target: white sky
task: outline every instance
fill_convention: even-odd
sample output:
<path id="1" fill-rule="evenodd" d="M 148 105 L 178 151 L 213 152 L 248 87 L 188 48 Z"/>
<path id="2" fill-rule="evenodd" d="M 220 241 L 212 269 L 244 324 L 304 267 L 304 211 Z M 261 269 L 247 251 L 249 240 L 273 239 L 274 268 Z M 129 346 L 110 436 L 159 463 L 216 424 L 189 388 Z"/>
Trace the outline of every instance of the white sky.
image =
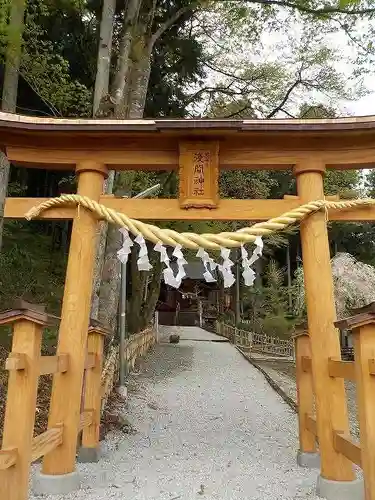
<path id="1" fill-rule="evenodd" d="M 372 74 L 365 75 L 363 78 L 363 85 L 370 93 L 355 101 L 348 101 L 344 100 L 337 103 L 342 115 L 353 115 L 358 116 L 375 115 L 375 70 L 369 63 L 368 68 L 372 70 Z M 342 32 L 338 32 L 325 38 L 327 46 L 334 48 L 343 56 L 342 61 L 334 64 L 338 71 L 344 74 L 349 74 L 354 67 L 346 62 L 351 57 L 356 58 L 356 49 L 349 45 L 347 35 Z M 271 53 L 274 51 L 273 47 L 275 43 L 285 42 L 285 38 L 286 32 L 267 38 L 262 42 L 265 46 L 267 52 Z M 303 26 L 297 24 L 291 34 L 298 39 L 301 35 L 303 31 Z M 362 31 L 366 32 L 370 21 L 366 21 L 357 24 L 357 34 Z M 286 15 L 286 11 L 280 15 Z M 273 58 L 276 56 L 270 56 Z"/>
<path id="2" fill-rule="evenodd" d="M 352 102 L 342 101 L 342 109 L 344 112 L 347 111 L 347 114 L 358 116 L 375 115 L 375 76 L 367 76 L 364 81 L 367 88 L 372 91 L 371 93 L 358 100 L 359 101 Z"/>

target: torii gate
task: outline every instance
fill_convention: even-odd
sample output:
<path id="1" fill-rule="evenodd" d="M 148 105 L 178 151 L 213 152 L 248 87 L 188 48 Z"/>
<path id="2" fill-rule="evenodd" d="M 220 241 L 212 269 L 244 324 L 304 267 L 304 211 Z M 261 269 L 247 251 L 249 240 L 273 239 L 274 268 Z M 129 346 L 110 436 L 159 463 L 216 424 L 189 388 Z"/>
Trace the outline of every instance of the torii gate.
<path id="1" fill-rule="evenodd" d="M 326 169 L 349 169 L 372 168 L 375 162 L 375 117 L 328 120 L 115 120 L 57 119 L 34 118 L 0 113 L 0 145 L 12 163 L 29 167 L 59 170 L 75 170 L 78 177 L 78 193 L 135 219 L 172 220 L 225 220 L 264 221 L 292 210 L 307 202 L 324 199 L 323 179 Z M 335 312 L 325 211 L 317 211 L 301 223 L 301 233 L 311 355 L 310 361 L 313 377 L 316 402 L 316 417 L 300 415 L 300 463 L 306 465 L 316 456 L 315 439 L 319 441 L 321 469 L 319 488 L 330 499 L 362 499 L 362 485 L 355 478 L 352 465 L 351 440 L 344 437 L 349 434 L 347 409 L 342 371 L 333 376 L 329 367 L 333 357 L 340 365 L 339 339 L 335 325 Z M 58 353 L 69 356 L 69 370 L 54 375 L 49 424 L 50 429 L 60 423 L 64 426 L 63 441 L 44 456 L 42 480 L 53 477 L 63 490 L 74 484 L 76 443 L 80 422 L 80 407 L 92 286 L 96 232 L 98 220 L 96 215 L 82 208 L 77 216 L 77 207 L 57 207 L 42 213 L 40 218 L 57 219 L 74 219 L 59 333 Z M 297 181 L 298 196 L 275 200 L 220 199 L 218 192 L 218 169 L 277 170 L 293 168 Z M 178 199 L 126 199 L 103 195 L 102 190 L 107 169 L 124 170 L 180 170 L 180 191 Z M 366 477 L 366 500 L 375 500 L 375 486 L 369 478 L 375 476 L 375 425 L 367 420 L 375 405 L 372 403 L 361 409 L 361 461 Z M 375 221 L 375 209 L 372 205 L 340 211 L 328 210 L 328 220 L 353 221 Z M 27 211 L 45 200 L 33 198 L 6 198 L 5 218 L 23 218 Z M 4 500 L 21 500 L 22 496 L 12 495 Z M 375 338 L 372 347 L 375 356 Z"/>

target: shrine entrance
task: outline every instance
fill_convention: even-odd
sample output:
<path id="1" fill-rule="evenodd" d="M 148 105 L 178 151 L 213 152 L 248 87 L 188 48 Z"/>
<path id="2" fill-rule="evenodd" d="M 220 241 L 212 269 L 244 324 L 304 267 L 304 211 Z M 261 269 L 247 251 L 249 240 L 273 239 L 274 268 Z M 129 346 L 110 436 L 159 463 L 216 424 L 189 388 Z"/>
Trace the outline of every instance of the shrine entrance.
<path id="1" fill-rule="evenodd" d="M 207 282 L 211 281 L 213 269 L 220 270 L 227 288 L 235 283 L 230 262 L 230 249 L 242 247 L 243 278 L 250 284 L 253 276 L 251 266 L 262 250 L 262 237 L 293 224 L 300 224 L 309 330 L 297 340 L 297 370 L 299 395 L 300 463 L 304 467 L 316 463 L 318 440 L 320 461 L 319 492 L 329 500 L 363 498 L 363 486 L 355 477 L 353 462 L 363 467 L 367 500 L 375 500 L 375 436 L 373 391 L 375 387 L 375 330 L 373 313 L 368 313 L 358 322 L 352 322 L 356 337 L 356 360 L 349 365 L 341 361 L 339 337 L 335 324 L 335 312 L 327 230 L 327 221 L 375 221 L 375 207 L 371 200 L 342 201 L 325 198 L 323 184 L 326 169 L 373 168 L 375 155 L 375 119 L 303 120 L 141 120 L 130 121 L 49 119 L 25 117 L 0 113 L 0 143 L 11 162 L 33 168 L 75 170 L 78 180 L 77 195 L 62 195 L 56 199 L 7 198 L 4 213 L 6 218 L 71 219 L 73 224 L 63 303 L 57 356 L 64 367 L 55 370 L 49 420 L 49 434 L 43 437 L 45 445 L 37 457 L 44 456 L 41 481 L 52 481 L 65 491 L 75 486 L 77 434 L 82 427 L 81 401 L 83 374 L 87 364 L 86 353 L 97 225 L 100 218 L 125 228 L 139 239 L 141 265 L 147 267 L 147 251 L 143 252 L 146 240 L 151 241 L 165 264 L 164 280 L 178 289 L 183 277 L 183 250 L 187 248 L 197 251 L 205 268 Z M 4 445 L 0 453 L 0 474 L 4 500 L 23 500 L 27 498 L 27 483 L 30 463 L 33 458 L 33 426 L 35 415 L 35 392 L 31 391 L 21 418 L 6 424 Z M 292 169 L 296 177 L 297 195 L 275 200 L 220 199 L 218 185 L 219 169 L 272 170 Z M 126 199 L 103 195 L 103 182 L 109 170 L 179 170 L 179 197 L 175 199 Z M 178 233 L 144 223 L 150 216 L 155 220 L 228 220 L 257 221 L 255 225 L 233 233 L 209 234 Z M 31 351 L 40 349 L 39 341 L 31 339 L 44 320 L 22 313 L 19 327 L 30 351 L 18 351 L 18 362 L 12 364 L 15 377 L 19 377 L 19 384 L 35 383 L 40 367 L 24 370 Z M 361 444 L 354 443 L 349 434 L 344 378 L 354 377 L 358 385 Z M 85 446 L 94 449 L 98 446 L 98 394 L 90 394 L 86 409 L 89 413 Z M 14 391 L 7 399 L 14 416 L 20 409 L 21 392 Z M 177 265 L 176 273 L 169 267 L 167 247 L 173 247 Z M 129 252 L 130 238 L 125 235 L 121 258 L 125 261 Z M 221 252 L 219 267 L 209 252 Z M 250 244 L 250 257 L 244 244 Z M 23 432 L 17 432 L 17 425 L 22 425 Z"/>

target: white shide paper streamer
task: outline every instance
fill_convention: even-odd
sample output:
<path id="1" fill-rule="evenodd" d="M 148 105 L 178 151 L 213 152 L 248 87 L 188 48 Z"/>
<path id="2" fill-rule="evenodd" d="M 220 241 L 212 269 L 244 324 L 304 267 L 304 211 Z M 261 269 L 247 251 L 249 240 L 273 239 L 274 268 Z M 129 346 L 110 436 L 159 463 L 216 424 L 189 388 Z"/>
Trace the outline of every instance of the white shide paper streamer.
<path id="1" fill-rule="evenodd" d="M 230 249 L 226 248 L 221 248 L 221 256 L 223 260 L 223 264 L 217 264 L 203 248 L 199 248 L 196 256 L 201 259 L 205 270 L 203 276 L 206 282 L 211 283 L 217 281 L 212 273 L 217 267 L 222 274 L 224 282 L 224 288 L 230 288 L 235 282 L 235 277 L 231 269 L 234 264 L 230 257 Z M 165 246 L 161 242 L 155 245 L 154 250 L 160 253 L 160 261 L 165 264 L 165 268 L 163 272 L 165 283 L 175 288 L 179 288 L 183 279 L 186 275 L 184 267 L 188 264 L 183 255 L 181 244 L 175 247 L 172 255 L 176 258 L 177 268 L 177 273 L 175 277 L 170 264 L 170 260 Z M 248 253 L 244 246 L 241 246 L 241 255 L 243 271 L 242 275 L 246 286 L 252 286 L 255 279 L 255 273 L 251 266 L 262 256 L 263 248 L 263 243 L 262 239 L 259 235 L 255 241 L 255 248 L 250 258 L 248 257 Z M 152 265 L 150 264 L 146 242 L 142 235 L 138 235 L 135 240 L 139 247 L 139 253 L 137 263 L 139 271 L 148 271 L 152 269 Z M 127 263 L 133 242 L 127 229 L 122 228 L 119 230 L 123 236 L 123 245 L 117 253 L 118 258 L 123 264 Z"/>
<path id="2" fill-rule="evenodd" d="M 167 284 L 175 288 L 179 288 L 181 284 L 182 280 L 186 275 L 184 267 L 187 263 L 183 255 L 180 245 L 177 245 L 174 250 L 172 255 L 177 258 L 177 265 L 178 267 L 177 274 L 175 277 L 171 267 L 170 266 L 170 260 L 167 253 L 166 249 L 162 243 L 157 243 L 154 248 L 154 250 L 160 253 L 160 262 L 164 263 L 166 267 L 163 271 L 164 281 Z"/>
<path id="3" fill-rule="evenodd" d="M 121 263 L 126 264 L 128 261 L 129 255 L 131 252 L 131 247 L 133 246 L 133 242 L 129 234 L 128 230 L 124 228 L 120 228 L 119 230 L 120 232 L 123 236 L 123 242 L 122 247 L 118 250 L 117 255 L 117 256 Z"/>
<path id="4" fill-rule="evenodd" d="M 206 282 L 211 283 L 211 282 L 215 282 L 216 280 L 212 274 L 212 270 L 213 271 L 216 269 L 217 265 L 209 255 L 203 248 L 199 248 L 198 252 L 197 252 L 196 256 L 201 258 L 203 265 L 205 269 L 203 276 Z"/>
<path id="5" fill-rule="evenodd" d="M 235 282 L 235 277 L 232 272 L 231 268 L 234 264 L 234 262 L 229 258 L 230 256 L 230 249 L 226 248 L 221 248 L 221 256 L 223 260 L 222 264 L 218 266 L 222 274 L 224 282 L 224 288 L 228 288 L 232 286 Z"/>
<path id="6" fill-rule="evenodd" d="M 185 271 L 184 266 L 188 264 L 183 255 L 181 245 L 176 245 L 172 255 L 176 258 L 177 266 L 177 273 L 175 278 L 175 288 L 179 288 L 181 284 L 182 280 L 186 275 Z"/>
<path id="7" fill-rule="evenodd" d="M 248 253 L 244 246 L 241 246 L 241 250 L 242 264 L 243 270 L 242 275 L 246 286 L 252 286 L 255 280 L 255 272 L 251 269 L 251 265 L 255 263 L 259 259 L 262 254 L 263 248 L 263 243 L 262 238 L 258 236 L 255 241 L 256 246 L 254 250 L 250 259 L 248 257 Z"/>
<path id="8" fill-rule="evenodd" d="M 149 260 L 147 246 L 145 240 L 143 236 L 139 234 L 136 238 L 135 241 L 139 246 L 140 247 L 138 256 L 137 265 L 139 270 L 142 271 L 148 271 L 152 269 L 152 265 L 151 265 Z"/>

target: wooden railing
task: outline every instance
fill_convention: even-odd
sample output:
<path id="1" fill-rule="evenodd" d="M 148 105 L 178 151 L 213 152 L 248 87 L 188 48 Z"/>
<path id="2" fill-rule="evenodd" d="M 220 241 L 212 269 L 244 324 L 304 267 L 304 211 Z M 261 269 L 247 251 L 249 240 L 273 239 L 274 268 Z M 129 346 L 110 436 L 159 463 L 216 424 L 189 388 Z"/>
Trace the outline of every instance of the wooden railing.
<path id="1" fill-rule="evenodd" d="M 64 435 L 64 425 L 60 422 L 38 436 L 33 437 L 35 418 L 38 382 L 39 376 L 44 375 L 69 373 L 70 357 L 65 354 L 53 356 L 41 356 L 42 331 L 50 322 L 49 317 L 41 308 L 35 309 L 31 304 L 19 303 L 18 308 L 0 314 L 0 325 L 13 324 L 13 337 L 12 348 L 4 368 L 9 372 L 2 446 L 0 450 L 0 480 L 1 500 L 27 500 L 28 495 L 30 464 L 50 453 L 63 443 Z M 115 381 L 118 352 L 117 348 L 111 349 L 103 370 L 103 351 L 105 334 L 110 333 L 94 321 L 89 328 L 84 378 L 84 384 L 79 432 L 82 432 L 82 447 L 87 448 L 97 448 L 99 444 L 99 430 L 102 410 Z M 133 367 L 137 357 L 144 354 L 154 342 L 153 330 L 149 329 L 132 337 L 127 341 L 125 351 L 129 371 Z"/>
<path id="2" fill-rule="evenodd" d="M 249 353 L 254 352 L 277 356 L 290 358 L 294 356 L 294 344 L 293 340 L 283 339 L 273 336 L 251 332 L 239 329 L 224 323 L 217 322 L 217 333 L 229 339 L 231 343 L 246 349 Z"/>
<path id="3" fill-rule="evenodd" d="M 158 325 L 155 323 L 154 328 L 150 327 L 142 332 L 131 336 L 125 341 L 124 352 L 126 373 L 130 373 L 134 366 L 137 359 L 145 354 L 156 342 L 157 331 Z M 119 357 L 120 355 L 118 346 L 112 346 L 109 351 L 102 373 L 101 382 L 102 406 L 102 411 L 103 411 L 113 386 L 119 366 Z"/>
<path id="4" fill-rule="evenodd" d="M 131 337 L 126 340 L 124 350 L 124 355 L 126 363 L 127 370 L 128 374 L 134 367 L 137 358 L 144 355 L 155 342 L 155 336 L 152 327 L 144 331 L 131 336 Z"/>
<path id="5" fill-rule="evenodd" d="M 350 434 L 339 429 L 333 429 L 333 448 L 349 460 L 363 469 L 365 485 L 365 500 L 375 500 L 375 404 L 374 400 L 375 388 L 375 311 L 375 304 L 371 304 L 368 311 L 336 323 L 337 327 L 351 330 L 354 337 L 354 361 L 344 361 L 340 359 L 332 358 L 327 358 L 327 368 L 328 376 L 345 380 L 349 380 L 356 383 L 357 404 L 359 419 L 360 442 L 355 441 Z M 313 368 L 310 341 L 307 331 L 295 336 L 296 365 L 297 375 L 297 390 L 299 422 L 300 450 L 305 453 L 315 453 L 319 437 L 319 431 L 314 413 Z"/>

